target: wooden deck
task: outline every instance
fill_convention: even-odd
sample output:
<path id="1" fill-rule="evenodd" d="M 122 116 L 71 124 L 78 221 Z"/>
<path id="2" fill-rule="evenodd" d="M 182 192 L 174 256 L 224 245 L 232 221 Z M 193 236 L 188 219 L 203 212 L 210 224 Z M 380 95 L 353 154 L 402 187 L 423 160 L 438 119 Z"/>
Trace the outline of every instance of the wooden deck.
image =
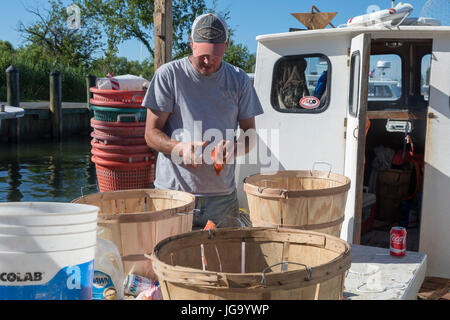
<path id="1" fill-rule="evenodd" d="M 420 290 L 419 289 L 418 298 L 422 300 L 450 300 L 450 279 L 435 277 L 426 277 Z"/>

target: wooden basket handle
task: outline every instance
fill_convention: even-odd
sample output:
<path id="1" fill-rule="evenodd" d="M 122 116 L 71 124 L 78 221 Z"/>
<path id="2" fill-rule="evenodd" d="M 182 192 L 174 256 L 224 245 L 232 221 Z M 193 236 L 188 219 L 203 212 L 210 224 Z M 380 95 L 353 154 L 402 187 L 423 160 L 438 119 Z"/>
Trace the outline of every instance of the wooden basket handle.
<path id="1" fill-rule="evenodd" d="M 313 177 L 312 171 L 314 171 L 315 169 L 316 164 L 323 164 L 328 165 L 330 169 L 328 173 L 328 177 L 329 177 L 332 170 L 332 165 L 330 163 L 326 162 L 314 162 L 312 168 L 312 170 L 310 170 L 311 177 L 312 175 Z"/>
<path id="2" fill-rule="evenodd" d="M 307 273 L 307 277 L 304 279 L 307 281 L 311 281 L 312 279 L 312 268 L 309 266 L 308 265 L 299 263 L 286 261 L 282 261 L 282 262 L 274 264 L 265 268 L 262 272 L 262 276 L 261 283 L 262 284 L 265 286 L 266 286 L 266 281 L 265 274 L 267 270 L 272 268 L 273 267 L 278 265 L 282 265 L 282 272 L 287 271 L 287 264 L 293 264 L 300 265 L 305 267 Z"/>

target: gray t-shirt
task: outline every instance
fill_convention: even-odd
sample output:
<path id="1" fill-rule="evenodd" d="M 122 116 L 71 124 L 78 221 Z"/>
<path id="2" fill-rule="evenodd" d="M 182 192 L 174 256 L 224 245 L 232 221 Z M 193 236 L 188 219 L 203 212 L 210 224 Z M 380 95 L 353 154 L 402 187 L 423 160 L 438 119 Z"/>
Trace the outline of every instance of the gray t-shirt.
<path id="1" fill-rule="evenodd" d="M 213 74 L 209 76 L 204 76 L 195 69 L 187 57 L 164 64 L 158 69 L 151 81 L 142 105 L 151 109 L 162 111 L 171 112 L 163 131 L 172 139 L 185 142 L 194 141 L 210 141 L 214 144 L 215 138 L 209 139 L 207 129 L 218 129 L 224 139 L 232 140 L 234 136 L 230 138 L 230 132 L 237 129 L 239 120 L 251 118 L 264 113 L 251 81 L 246 73 L 241 69 L 223 61 L 220 68 Z M 207 196 L 226 195 L 232 193 L 236 187 L 234 178 L 235 164 L 226 164 L 218 177 L 212 164 L 205 163 L 196 169 L 187 167 L 183 164 L 174 163 L 169 155 L 159 153 L 157 158 L 155 187 L 159 189 L 168 189 L 184 191 L 199 196 Z M 181 131 L 185 132 L 184 136 Z"/>

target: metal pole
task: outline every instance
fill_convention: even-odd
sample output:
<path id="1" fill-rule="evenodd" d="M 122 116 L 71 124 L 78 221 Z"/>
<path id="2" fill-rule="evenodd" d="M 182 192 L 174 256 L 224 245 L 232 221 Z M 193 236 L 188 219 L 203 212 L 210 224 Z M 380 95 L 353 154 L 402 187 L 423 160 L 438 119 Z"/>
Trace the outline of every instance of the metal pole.
<path id="1" fill-rule="evenodd" d="M 61 73 L 56 70 L 50 73 L 50 110 L 52 126 L 52 137 L 59 140 L 62 138 L 63 127 L 62 126 L 62 86 Z"/>

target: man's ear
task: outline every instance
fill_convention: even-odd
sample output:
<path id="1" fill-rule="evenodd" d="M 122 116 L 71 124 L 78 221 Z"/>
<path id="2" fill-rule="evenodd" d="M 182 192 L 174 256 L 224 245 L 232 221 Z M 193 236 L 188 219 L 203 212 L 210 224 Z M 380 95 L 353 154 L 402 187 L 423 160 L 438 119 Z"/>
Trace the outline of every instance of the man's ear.
<path id="1" fill-rule="evenodd" d="M 229 45 L 229 37 L 226 42 L 226 49 L 228 49 Z"/>

